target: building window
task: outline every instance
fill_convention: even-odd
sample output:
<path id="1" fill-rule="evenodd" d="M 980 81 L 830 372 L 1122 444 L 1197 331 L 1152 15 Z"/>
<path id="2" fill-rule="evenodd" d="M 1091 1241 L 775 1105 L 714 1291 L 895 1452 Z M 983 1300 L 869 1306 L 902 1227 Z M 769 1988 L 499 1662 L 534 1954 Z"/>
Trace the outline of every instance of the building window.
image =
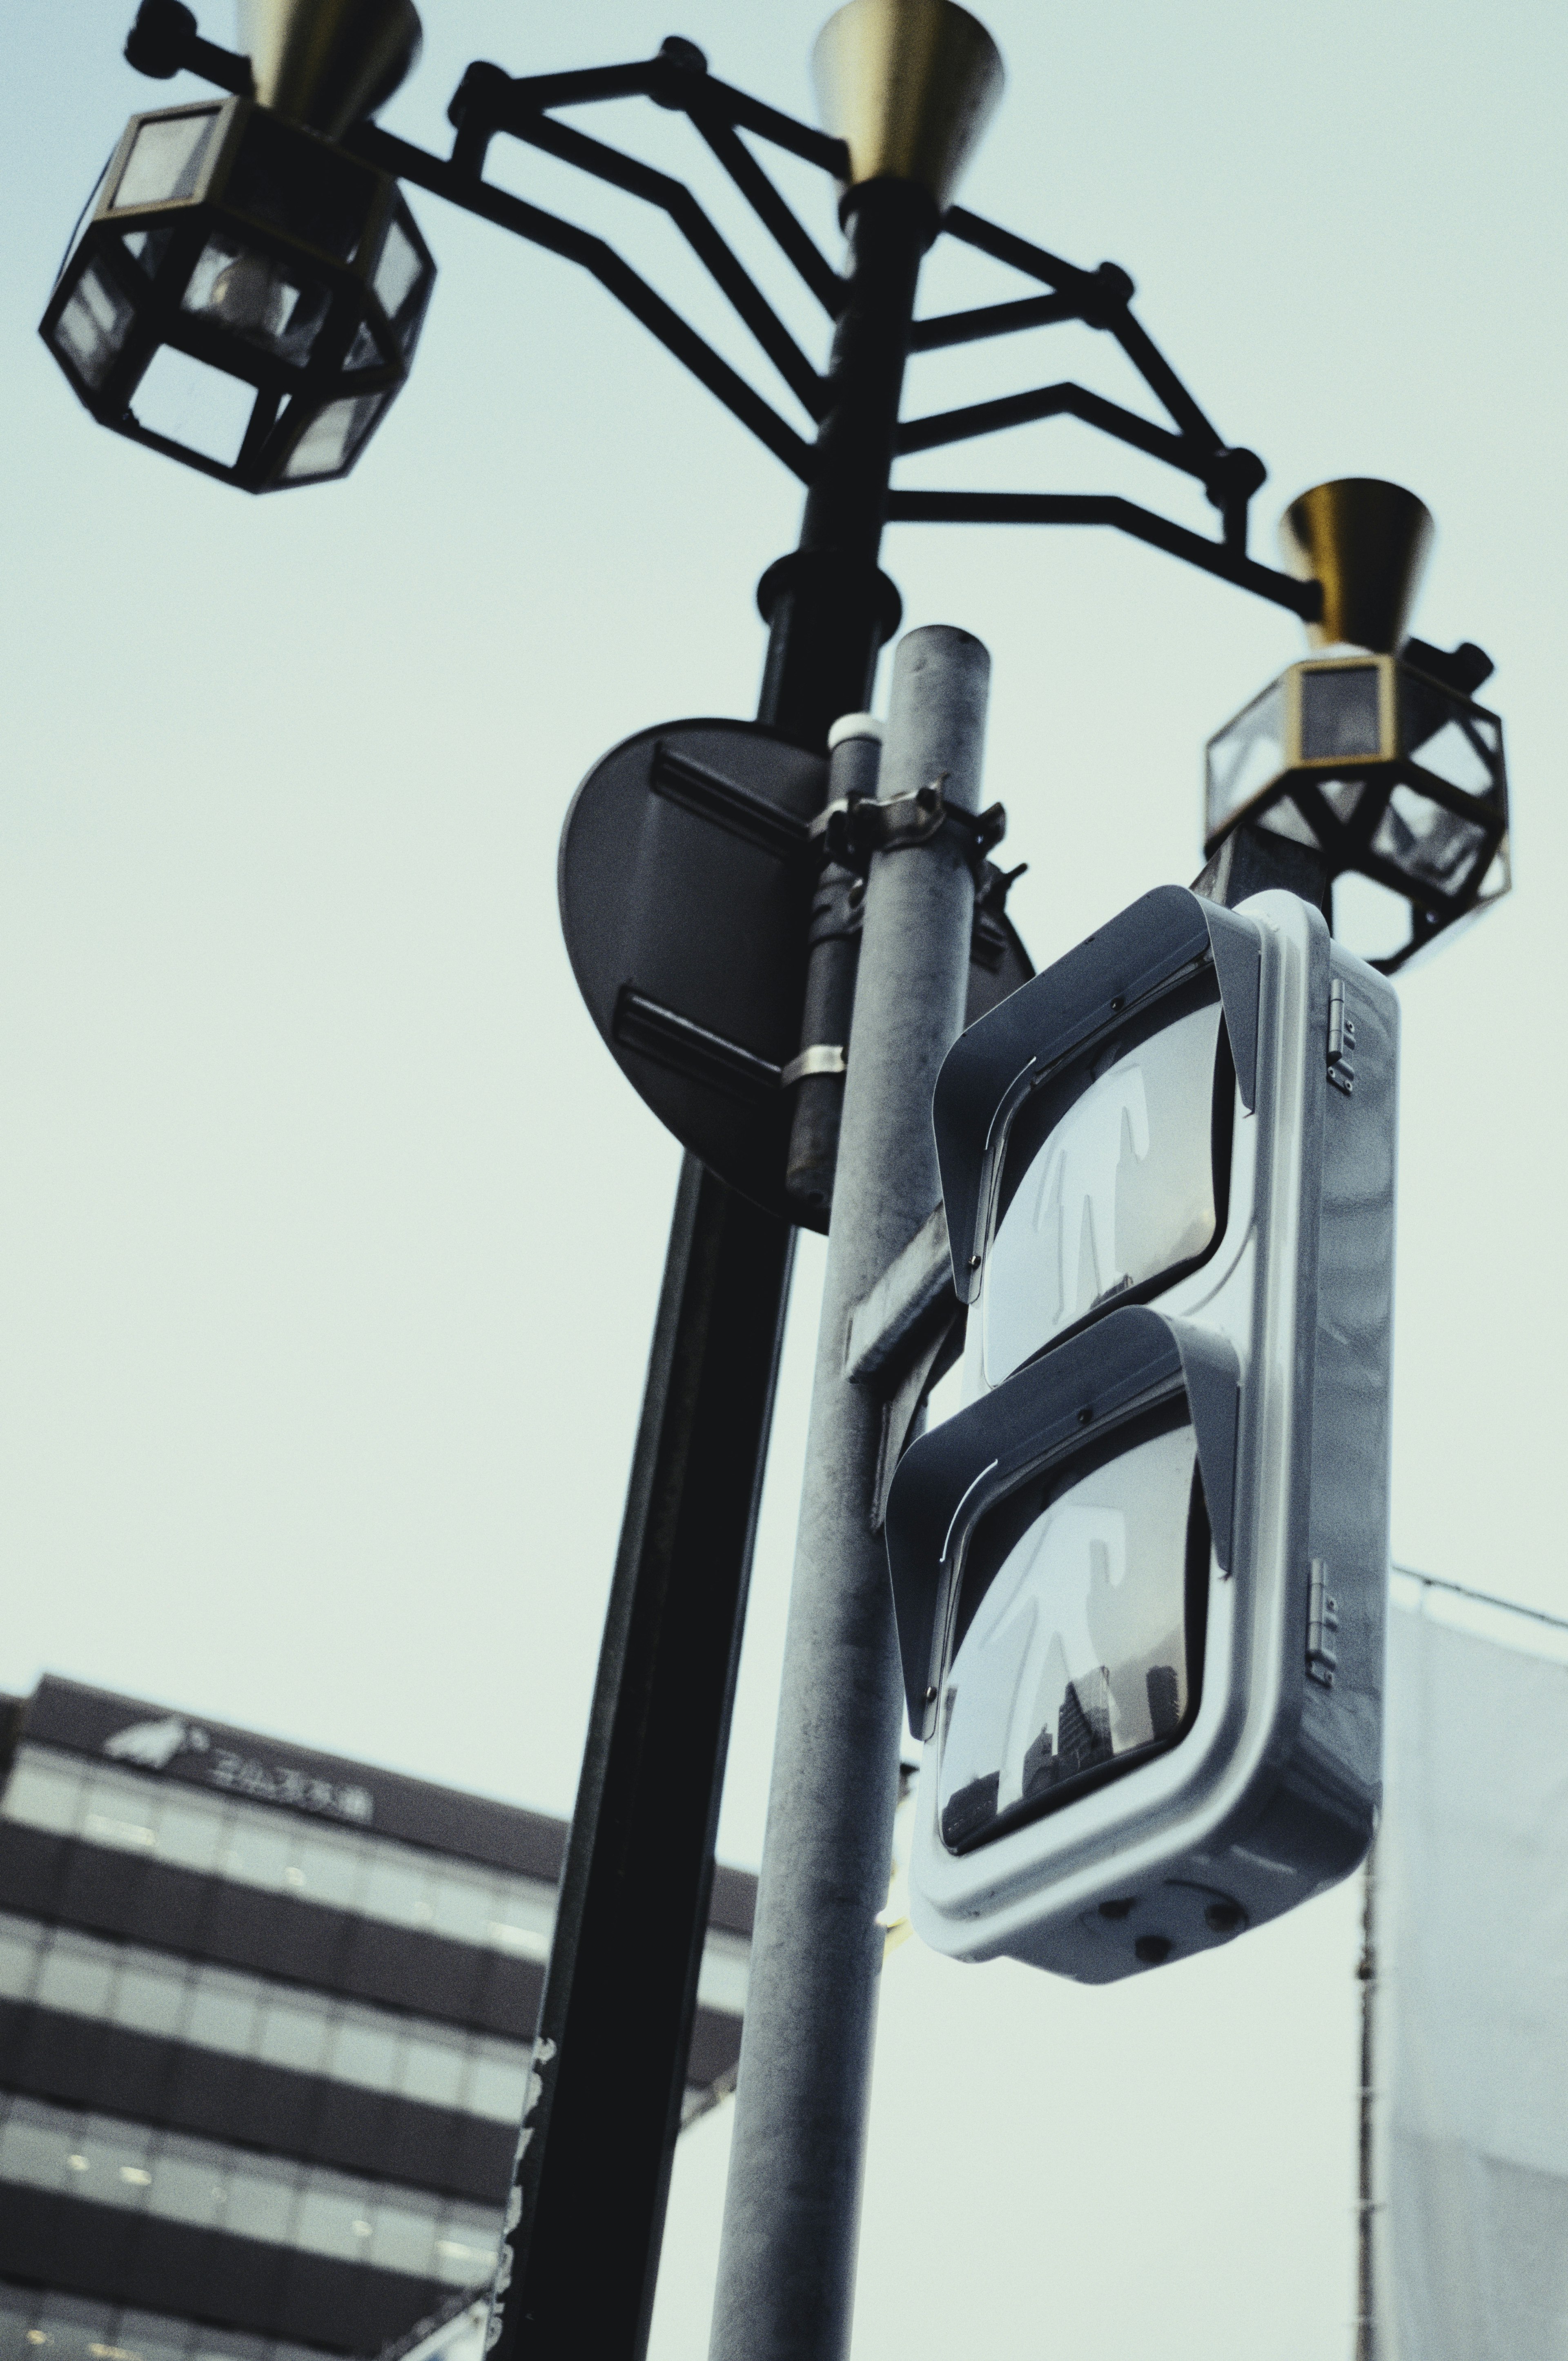
<path id="1" fill-rule="evenodd" d="M 43 1748 L 23 1746 L 0 1807 L 7 1819 L 201 1873 L 214 1873 L 258 1890 L 279 1894 L 536 1961 L 547 1959 L 554 1906 L 554 1888 L 534 1881 L 447 1861 L 395 1839 L 322 1828 L 277 1806 L 236 1800 L 186 1786 L 160 1788 L 149 1777 L 99 1765 L 82 1766 Z"/>
<path id="2" fill-rule="evenodd" d="M 455 2286 L 477 2285 L 494 2270 L 497 2247 L 497 2225 L 485 2217 L 463 2209 L 449 2209 L 441 2232 L 434 2243 L 434 2276 L 444 2284 Z"/>
<path id="3" fill-rule="evenodd" d="M 368 2260 L 375 2234 L 375 2196 L 367 2184 L 334 2175 L 314 2172 L 301 2202 L 293 2234 L 293 2243 L 306 2250 L 350 2261 Z"/>
<path id="4" fill-rule="evenodd" d="M 223 2225 L 233 2234 L 275 2244 L 290 2243 L 300 2178 L 298 2170 L 285 2163 L 250 2156 L 238 2161 L 228 2178 Z"/>
<path id="5" fill-rule="evenodd" d="M 501 1879 L 453 1865 L 444 1865 L 435 1872 L 432 1929 L 446 1938 L 482 1947 L 491 1943 L 490 1927 L 500 1914 Z M 549 1906 L 553 1916 L 554 1898 L 552 1894 Z"/>
<path id="6" fill-rule="evenodd" d="M 421 1928 L 430 1928 L 435 1917 L 433 1878 L 418 1857 L 405 1858 L 385 1845 L 385 1840 L 377 1840 L 377 1851 L 370 1857 L 361 1906 L 366 1915 L 393 1925 Z"/>
<path id="7" fill-rule="evenodd" d="M 203 1874 L 211 1873 L 216 1867 L 225 1831 L 225 1814 L 202 1798 L 186 1799 L 173 1793 L 163 1796 L 156 1826 L 156 1857 L 170 1865 Z"/>
<path id="8" fill-rule="evenodd" d="M 372 2182 L 319 2168 L 299 2167 L 248 2152 L 13 2097 L 0 2126 L 0 2182 L 30 2186 L 348 2261 L 362 2261 L 454 2286 L 479 2285 L 495 2268 L 499 2217 L 400 2186 Z"/>
<path id="9" fill-rule="evenodd" d="M 455 2109 L 462 2105 L 470 2040 L 461 2034 L 422 2026 L 406 2045 L 401 2066 L 400 2094 L 412 2101 L 446 2109 Z"/>
<path id="10" fill-rule="evenodd" d="M 187 1997 L 187 1975 L 182 1967 L 157 1955 L 127 1950 L 123 1956 L 111 2015 L 112 2021 L 126 2028 L 156 2037 L 171 2037 L 180 2026 Z"/>
<path id="11" fill-rule="evenodd" d="M 55 1936 L 42 1961 L 36 1986 L 36 1998 L 40 2005 L 93 2017 L 107 2015 L 116 1961 L 108 1948 L 62 1931 Z"/>
<path id="12" fill-rule="evenodd" d="M 81 1770 L 40 1754 L 35 1750 L 23 1748 L 7 1785 L 5 1801 L 5 1816 L 51 1833 L 69 1836 L 77 1834 L 85 1780 Z"/>
<path id="13" fill-rule="evenodd" d="M 262 2015 L 257 2054 L 264 2062 L 307 2073 L 322 2072 L 331 2025 L 331 2005 L 324 1999 L 302 1991 L 298 1993 L 274 1992 Z"/>
<path id="14" fill-rule="evenodd" d="M 148 2210 L 157 2215 L 200 2226 L 220 2228 L 227 2227 L 228 2163 L 222 2152 L 201 2143 L 166 2135 L 158 2139 L 150 2162 Z"/>
<path id="15" fill-rule="evenodd" d="M 375 2211 L 375 2227 L 371 2258 L 378 2267 L 428 2279 L 434 2275 L 435 2248 L 448 2211 L 440 2200 L 424 2198 L 412 2191 L 384 2192 Z"/>
<path id="16" fill-rule="evenodd" d="M 42 1928 L 29 1922 L 0 1916 L 0 1999 L 25 2001 L 31 1998 L 42 1945 Z"/>
<path id="17" fill-rule="evenodd" d="M 286 1878 L 291 1889 L 302 1898 L 324 1906 L 345 1910 L 355 1909 L 366 1863 L 367 1838 L 340 1838 L 324 1832 L 305 1831 L 301 1835 Z"/>
<path id="18" fill-rule="evenodd" d="M 480 2037 L 475 2046 L 476 2053 L 467 2095 L 468 2111 L 489 2120 L 521 2125 L 530 2068 L 530 2053 L 517 2045 Z"/>
<path id="19" fill-rule="evenodd" d="M 402 2029 L 397 2020 L 350 2005 L 340 2011 L 325 2070 L 333 2078 L 368 2089 L 386 2092 L 395 2087 Z"/>
<path id="20" fill-rule="evenodd" d="M 265 1891 L 281 1893 L 291 1889 L 288 1876 L 297 1841 L 294 1828 L 284 1815 L 252 1811 L 234 1813 L 220 1865 L 220 1874 L 233 1881 Z"/>
<path id="21" fill-rule="evenodd" d="M 368 2004 L 337 2002 L 322 1993 L 64 1930 L 51 1930 L 0 1913 L 0 1994 L 158 2037 L 180 2039 L 194 2047 L 396 2095 L 422 2105 L 473 2113 L 489 2121 L 520 2122 L 530 2058 L 529 2045 L 476 2034 Z"/>
<path id="22" fill-rule="evenodd" d="M 251 2054 L 261 2003 L 261 1988 L 255 1979 L 204 1966 L 193 1975 L 190 2014 L 183 2030 L 183 2038 L 196 2046 L 242 2057 Z"/>

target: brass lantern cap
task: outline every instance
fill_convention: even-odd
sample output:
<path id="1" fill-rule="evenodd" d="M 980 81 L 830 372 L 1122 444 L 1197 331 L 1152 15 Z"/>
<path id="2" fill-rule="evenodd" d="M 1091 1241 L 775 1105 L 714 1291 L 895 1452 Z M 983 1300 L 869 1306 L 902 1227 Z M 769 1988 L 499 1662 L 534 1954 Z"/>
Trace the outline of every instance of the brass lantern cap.
<path id="1" fill-rule="evenodd" d="M 1279 525 L 1280 546 L 1288 568 L 1299 579 L 1319 581 L 1322 590 L 1322 618 L 1307 625 L 1309 642 L 1314 648 L 1343 642 L 1377 653 L 1395 653 L 1403 642 L 1436 530 L 1431 513 L 1414 493 L 1378 479 L 1347 478 L 1323 483 L 1301 494 L 1285 511 Z"/>
<path id="2" fill-rule="evenodd" d="M 243 0 L 242 32 L 260 103 L 287 120 L 334 139 L 385 103 L 410 71 L 421 48 L 421 23 L 411 0 Z"/>
<path id="3" fill-rule="evenodd" d="M 813 73 L 822 121 L 850 148 L 849 186 L 884 177 L 916 182 L 945 210 L 1001 95 L 1004 75 L 999 49 L 982 25 L 953 0 L 849 0 L 825 25 L 813 49 Z"/>

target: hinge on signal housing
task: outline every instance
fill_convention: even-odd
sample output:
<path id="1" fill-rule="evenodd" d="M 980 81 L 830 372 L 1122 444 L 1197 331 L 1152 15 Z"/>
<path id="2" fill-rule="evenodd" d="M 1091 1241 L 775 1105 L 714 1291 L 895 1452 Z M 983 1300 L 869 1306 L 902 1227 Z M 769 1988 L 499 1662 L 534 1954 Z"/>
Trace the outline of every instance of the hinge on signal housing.
<path id="1" fill-rule="evenodd" d="M 1354 1093 L 1354 1075 L 1353 1059 L 1355 1043 L 1354 1018 L 1346 1013 L 1343 983 L 1334 979 L 1330 985 L 1327 1040 L 1327 1080 L 1347 1096 Z"/>
<path id="2" fill-rule="evenodd" d="M 1306 1655 L 1308 1675 L 1324 1686 L 1332 1687 L 1337 1663 L 1336 1642 L 1338 1627 L 1337 1601 L 1327 1591 L 1327 1568 L 1324 1561 L 1317 1559 L 1310 1561 Z"/>

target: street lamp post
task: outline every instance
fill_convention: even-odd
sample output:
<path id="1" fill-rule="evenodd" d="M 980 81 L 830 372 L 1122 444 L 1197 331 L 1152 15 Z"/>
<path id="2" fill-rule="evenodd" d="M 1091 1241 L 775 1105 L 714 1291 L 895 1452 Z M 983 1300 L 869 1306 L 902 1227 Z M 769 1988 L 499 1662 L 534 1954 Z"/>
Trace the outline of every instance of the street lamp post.
<path id="1" fill-rule="evenodd" d="M 359 170 L 369 211 L 345 254 L 304 211 L 280 218 L 229 180 L 174 177 L 156 219 L 129 218 L 118 174 L 144 128 L 192 110 L 139 119 L 51 296 L 42 333 L 98 423 L 255 491 L 286 489 L 354 466 L 408 367 L 431 278 L 399 184 L 423 189 L 585 269 L 802 482 L 806 494 L 798 546 L 764 574 L 757 595 L 770 631 L 758 718 L 774 733 L 820 756 L 835 720 L 869 704 L 878 655 L 899 621 L 899 595 L 878 564 L 888 522 L 1097 524 L 1124 533 L 1313 621 L 1322 609 L 1320 584 L 1261 566 L 1247 555 L 1248 506 L 1266 472 L 1251 451 L 1228 446 L 1132 313 L 1133 281 L 1113 264 L 1082 269 L 953 203 L 953 183 L 1000 88 L 1001 66 L 986 32 L 950 0 L 850 0 L 823 34 L 817 72 L 832 130 L 816 130 L 716 80 L 694 44 L 672 38 L 648 60 L 518 80 L 485 62 L 469 67 L 452 102 L 453 150 L 439 157 L 383 131 L 368 119 L 410 59 L 416 27 L 404 0 L 257 0 L 250 58 L 205 42 L 182 0 L 144 0 L 126 54 L 154 78 L 191 71 L 230 95 L 227 159 L 250 123 L 300 153 L 281 189 Z M 636 2358 L 645 2345 L 705 1929 L 715 1827 L 794 1244 L 790 1224 L 743 1198 L 688 1153 L 682 1172 L 549 1967 L 489 2335 L 497 2353 Z M 809 443 L 602 239 L 486 180 L 490 143 L 519 139 L 665 213 L 816 427 Z M 1069 415 L 1201 482 L 1221 522 L 1212 538 L 1117 496 L 895 489 L 896 458 L 1058 415 Z M 636 95 L 685 115 L 834 325 L 831 356 L 820 374 L 683 183 L 557 119 L 556 110 Z M 1105 332 L 1160 407 L 1157 419 L 1061 381 L 913 421 L 900 414 L 909 357 L 1069 322 Z M 150 426 L 141 413 L 155 355 L 168 348 L 233 379 L 245 412 L 236 448 L 222 461 Z M 1015 299 L 916 320 L 921 258 L 940 236 L 1014 269 L 1024 282 Z M 837 269 L 787 205 L 758 156 L 771 145 L 826 171 L 840 185 L 848 258 Z M 200 229 L 255 245 L 192 305 Z M 415 258 L 417 284 L 380 277 L 390 221 Z M 345 386 L 368 337 L 381 377 Z M 313 301 L 323 323 L 308 352 L 296 351 Z"/>

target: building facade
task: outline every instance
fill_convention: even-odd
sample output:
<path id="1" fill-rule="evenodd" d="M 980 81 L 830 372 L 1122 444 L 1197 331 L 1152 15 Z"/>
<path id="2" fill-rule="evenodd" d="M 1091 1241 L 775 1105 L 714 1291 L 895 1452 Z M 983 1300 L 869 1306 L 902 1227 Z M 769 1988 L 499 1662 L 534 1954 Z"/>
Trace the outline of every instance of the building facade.
<path id="1" fill-rule="evenodd" d="M 0 2361 L 299 2361 L 420 2344 L 419 2323 L 463 2317 L 463 2296 L 489 2279 L 523 2100 L 566 1827 L 554 1819 L 48 1677 L 30 1698 L 7 1706 L 0 1796 Z M 730 2072 L 739 2052 L 754 1880 L 718 1870 L 688 2077 L 693 2094 Z"/>

